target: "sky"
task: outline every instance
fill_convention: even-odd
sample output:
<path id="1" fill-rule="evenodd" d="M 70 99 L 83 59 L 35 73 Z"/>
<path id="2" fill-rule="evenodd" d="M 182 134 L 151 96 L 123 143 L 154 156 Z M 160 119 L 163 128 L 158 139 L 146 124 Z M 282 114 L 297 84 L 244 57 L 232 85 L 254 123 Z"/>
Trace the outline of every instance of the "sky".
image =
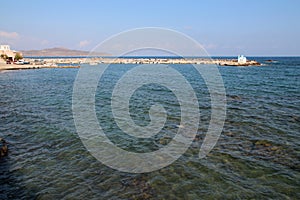
<path id="1" fill-rule="evenodd" d="M 254 0 L 250 1 L 238 0 L 187 0 L 183 1 L 157 0 L 145 1 L 139 0 L 75 0 L 16 0 L 12 1 L 0 0 L 1 9 L 0 16 L 0 44 L 10 44 L 12 49 L 19 50 L 46 49 L 44 48 L 62 47 L 81 50 L 90 50 L 103 41 L 111 36 L 127 30 L 146 27 L 158 27 L 170 29 L 183 33 L 200 43 L 211 56 L 234 56 L 240 54 L 252 56 L 300 56 L 300 10 L 300 0 Z"/>

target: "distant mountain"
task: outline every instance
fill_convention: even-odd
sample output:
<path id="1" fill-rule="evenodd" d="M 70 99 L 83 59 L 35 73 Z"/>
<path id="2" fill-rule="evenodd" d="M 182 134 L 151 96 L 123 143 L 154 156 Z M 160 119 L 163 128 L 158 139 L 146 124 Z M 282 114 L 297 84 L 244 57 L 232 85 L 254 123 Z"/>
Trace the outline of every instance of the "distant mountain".
<path id="1" fill-rule="evenodd" d="M 110 54 L 99 52 L 93 52 L 91 55 L 89 51 L 73 50 L 65 48 L 57 47 L 54 48 L 52 48 L 40 50 L 25 50 L 21 51 L 24 57 L 55 57 L 74 56 L 89 56 L 87 55 L 94 56 L 110 56 Z"/>

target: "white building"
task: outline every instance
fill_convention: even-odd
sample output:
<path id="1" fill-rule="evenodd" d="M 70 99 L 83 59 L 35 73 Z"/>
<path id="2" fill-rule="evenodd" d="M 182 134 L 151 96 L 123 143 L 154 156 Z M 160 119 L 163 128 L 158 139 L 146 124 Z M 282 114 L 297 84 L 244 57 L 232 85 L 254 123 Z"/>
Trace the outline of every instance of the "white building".
<path id="1" fill-rule="evenodd" d="M 0 45 L 0 55 L 1 55 L 3 54 L 8 56 L 8 60 L 13 61 L 14 61 L 15 56 L 17 52 L 13 50 L 11 50 L 9 45 Z"/>
<path id="2" fill-rule="evenodd" d="M 0 51 L 10 51 L 10 46 L 8 45 L 0 45 Z"/>
<path id="3" fill-rule="evenodd" d="M 247 62 L 247 58 L 243 55 L 239 55 L 238 58 L 238 63 L 241 64 L 245 64 Z"/>

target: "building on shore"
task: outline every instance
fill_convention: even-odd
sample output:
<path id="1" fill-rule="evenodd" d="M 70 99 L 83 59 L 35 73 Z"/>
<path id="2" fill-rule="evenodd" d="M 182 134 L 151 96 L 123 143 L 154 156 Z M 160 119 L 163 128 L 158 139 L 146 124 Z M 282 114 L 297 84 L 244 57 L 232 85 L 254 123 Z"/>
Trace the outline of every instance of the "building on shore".
<path id="1" fill-rule="evenodd" d="M 7 56 L 7 60 L 12 61 L 10 62 L 14 62 L 15 61 L 15 57 L 18 52 L 21 56 L 22 55 L 21 53 L 14 50 L 11 50 L 9 45 L 0 45 L 0 55 L 5 55 Z"/>
<path id="2" fill-rule="evenodd" d="M 239 55 L 238 58 L 238 63 L 241 64 L 245 64 L 247 62 L 247 58 L 243 55 Z"/>

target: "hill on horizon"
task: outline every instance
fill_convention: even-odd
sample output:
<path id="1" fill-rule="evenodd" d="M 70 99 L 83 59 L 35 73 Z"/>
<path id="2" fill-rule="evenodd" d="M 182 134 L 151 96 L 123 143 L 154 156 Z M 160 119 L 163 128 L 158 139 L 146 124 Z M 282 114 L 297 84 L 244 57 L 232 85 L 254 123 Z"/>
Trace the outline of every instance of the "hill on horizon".
<path id="1" fill-rule="evenodd" d="M 55 48 L 50 48 L 39 50 L 23 50 L 21 51 L 24 57 L 53 57 L 60 56 L 58 57 L 69 56 L 110 56 L 110 54 L 103 52 L 92 52 L 80 50 L 74 50 L 62 47 L 53 47 Z"/>

